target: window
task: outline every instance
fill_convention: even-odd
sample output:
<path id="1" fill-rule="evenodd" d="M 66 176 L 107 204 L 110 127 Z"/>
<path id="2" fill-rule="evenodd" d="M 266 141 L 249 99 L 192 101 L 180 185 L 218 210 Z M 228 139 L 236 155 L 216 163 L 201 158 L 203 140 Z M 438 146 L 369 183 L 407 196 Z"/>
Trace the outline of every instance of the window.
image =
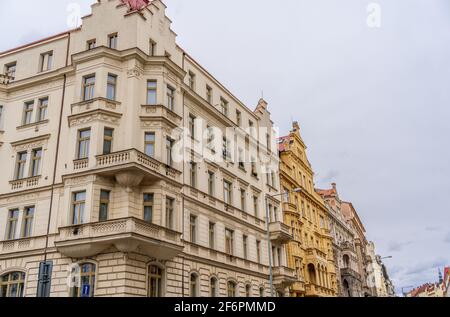
<path id="1" fill-rule="evenodd" d="M 233 204 L 232 203 L 232 184 L 228 181 L 224 181 L 224 202 L 229 205 Z"/>
<path id="2" fill-rule="evenodd" d="M 254 125 L 253 121 L 249 120 L 249 132 L 251 136 L 254 136 Z"/>
<path id="3" fill-rule="evenodd" d="M 197 217 L 192 215 L 190 217 L 190 240 L 192 243 L 196 243 L 196 233 Z"/>
<path id="4" fill-rule="evenodd" d="M 41 175 L 41 166 L 42 152 L 42 148 L 38 148 L 40 149 L 33 149 L 31 153 L 31 177 L 35 177 Z"/>
<path id="5" fill-rule="evenodd" d="M 271 181 L 272 187 L 276 187 L 276 175 L 274 171 L 271 171 Z"/>
<path id="6" fill-rule="evenodd" d="M 240 203 L 241 207 L 240 205 L 241 210 L 245 211 L 246 209 L 246 190 L 244 189 L 240 189 Z"/>
<path id="7" fill-rule="evenodd" d="M 214 172 L 208 171 L 208 193 L 210 196 L 214 196 L 215 194 L 215 176 Z"/>
<path id="8" fill-rule="evenodd" d="M 173 230 L 175 226 L 174 225 L 174 204 L 175 200 L 173 198 L 167 197 L 166 200 L 166 227 L 169 229 Z"/>
<path id="9" fill-rule="evenodd" d="M 151 157 L 154 157 L 155 153 L 155 133 L 153 132 L 149 132 L 145 133 L 145 154 Z"/>
<path id="10" fill-rule="evenodd" d="M 213 92 L 211 87 L 207 85 L 206 88 L 206 99 L 209 104 L 212 104 Z"/>
<path id="11" fill-rule="evenodd" d="M 215 224 L 211 222 L 209 224 L 209 245 L 210 249 L 215 249 Z"/>
<path id="12" fill-rule="evenodd" d="M 193 72 L 189 71 L 188 76 L 189 87 L 193 90 L 195 90 L 195 74 Z"/>
<path id="13" fill-rule="evenodd" d="M 111 154 L 112 152 L 112 147 L 113 139 L 114 129 L 105 127 L 104 130 L 103 150 L 103 155 Z"/>
<path id="14" fill-rule="evenodd" d="M 90 75 L 83 78 L 83 101 L 85 101 L 93 99 L 95 94 L 95 75 Z"/>
<path id="15" fill-rule="evenodd" d="M 248 238 L 245 234 L 243 237 L 243 253 L 244 259 L 248 259 Z"/>
<path id="16" fill-rule="evenodd" d="M 210 279 L 210 296 L 213 297 L 217 297 L 217 279 L 213 277 L 213 278 Z"/>
<path id="17" fill-rule="evenodd" d="M 3 105 L 0 105 L 0 130 L 1 130 L 3 125 L 2 124 L 3 107 Z"/>
<path id="18" fill-rule="evenodd" d="M 233 255 L 234 247 L 233 249 L 234 243 L 234 233 L 233 231 L 229 229 L 225 229 L 225 253 L 229 255 Z"/>
<path id="19" fill-rule="evenodd" d="M 25 277 L 25 273 L 21 272 L 13 272 L 4 275 L 0 277 L 0 298 L 8 297 L 15 298 L 19 297 L 23 297 L 24 289 Z"/>
<path id="20" fill-rule="evenodd" d="M 30 207 L 25 207 L 23 215 L 22 238 L 26 238 L 31 237 L 32 233 L 32 227 L 35 210 L 35 209 L 34 205 Z"/>
<path id="21" fill-rule="evenodd" d="M 266 136 L 266 146 L 268 151 L 270 152 L 271 150 L 271 139 L 270 134 L 267 133 Z"/>
<path id="22" fill-rule="evenodd" d="M 143 199 L 144 197 L 144 221 L 151 223 L 153 222 L 153 210 L 154 194 L 150 193 L 145 193 Z"/>
<path id="23" fill-rule="evenodd" d="M 190 114 L 189 116 L 188 129 L 189 127 L 190 137 L 193 139 L 195 139 L 195 123 L 196 117 L 194 115 Z"/>
<path id="24" fill-rule="evenodd" d="M 243 149 L 239 148 L 238 150 L 238 154 L 239 168 L 245 171 L 244 153 Z"/>
<path id="25" fill-rule="evenodd" d="M 236 283 L 232 281 L 229 281 L 227 284 L 227 296 L 230 297 L 236 297 Z"/>
<path id="26" fill-rule="evenodd" d="M 119 34 L 115 33 L 108 36 L 108 44 L 109 48 L 113 49 L 117 49 L 118 39 L 118 35 Z"/>
<path id="27" fill-rule="evenodd" d="M 215 145 L 214 143 L 215 139 L 214 128 L 210 126 L 207 126 L 207 148 L 213 152 L 214 154 L 215 152 Z"/>
<path id="28" fill-rule="evenodd" d="M 108 74 L 107 79 L 107 99 L 112 100 L 116 100 L 116 92 L 117 80 L 117 76 L 112 74 Z"/>
<path id="29" fill-rule="evenodd" d="M 150 105 L 156 105 L 157 103 L 157 81 L 153 80 L 149 80 L 151 81 L 147 81 L 147 104 Z"/>
<path id="30" fill-rule="evenodd" d="M 85 191 L 81 192 L 73 193 L 72 202 L 72 225 L 76 225 L 81 224 L 84 222 L 84 213 L 86 196 L 86 192 Z"/>
<path id="31" fill-rule="evenodd" d="M 171 138 L 167 137 L 166 140 L 166 150 L 167 164 L 168 166 L 172 166 L 173 164 L 173 150 L 174 142 Z"/>
<path id="32" fill-rule="evenodd" d="M 31 124 L 32 120 L 32 116 L 34 108 L 34 101 L 29 102 L 25 103 L 24 108 L 23 122 L 21 123 L 24 125 Z"/>
<path id="33" fill-rule="evenodd" d="M 39 100 L 38 107 L 37 121 L 40 122 L 41 122 L 47 119 L 48 105 L 48 98 L 43 98 Z"/>
<path id="34" fill-rule="evenodd" d="M 257 167 L 255 158 L 253 157 L 252 156 L 251 163 L 251 173 L 253 177 L 258 177 Z"/>
<path id="35" fill-rule="evenodd" d="M 109 213 L 110 195 L 110 191 L 105 190 L 101 190 L 100 195 L 100 202 L 99 217 L 99 221 L 102 222 L 107 221 L 109 217 Z"/>
<path id="36" fill-rule="evenodd" d="M 167 108 L 172 111 L 174 110 L 175 102 L 175 89 L 170 86 L 167 86 Z"/>
<path id="37" fill-rule="evenodd" d="M 257 262 L 260 263 L 261 263 L 261 241 L 257 241 L 256 243 L 257 251 Z"/>
<path id="38" fill-rule="evenodd" d="M 259 291 L 260 297 L 264 297 L 265 296 L 265 292 L 264 288 L 261 287 Z"/>
<path id="39" fill-rule="evenodd" d="M 95 282 L 96 266 L 97 265 L 89 263 L 85 263 L 78 266 L 74 266 L 72 269 L 72 276 L 79 276 L 79 280 L 78 283 L 75 283 L 75 286 L 71 287 L 70 294 L 71 292 L 71 297 L 94 297 Z"/>
<path id="40" fill-rule="evenodd" d="M 231 160 L 230 142 L 224 135 L 223 140 L 223 158 L 226 160 Z"/>
<path id="41" fill-rule="evenodd" d="M 96 46 L 96 40 L 94 39 L 87 41 L 87 49 L 90 50 L 94 49 Z"/>
<path id="42" fill-rule="evenodd" d="M 221 111 L 224 116 L 228 116 L 228 103 L 225 99 L 221 98 Z"/>
<path id="43" fill-rule="evenodd" d="M 193 160 L 193 158 L 190 163 L 190 185 L 195 188 L 197 183 L 197 162 L 196 164 Z"/>
<path id="44" fill-rule="evenodd" d="M 192 273 L 190 277 L 190 296 L 193 297 L 197 297 L 198 295 L 198 277 L 196 274 Z"/>
<path id="45" fill-rule="evenodd" d="M 258 217 L 258 198 L 257 196 L 253 196 L 253 200 L 254 216 L 257 217 Z"/>
<path id="46" fill-rule="evenodd" d="M 242 120 L 242 115 L 240 111 L 238 110 L 236 110 L 236 124 L 239 126 L 241 126 Z"/>
<path id="47" fill-rule="evenodd" d="M 150 265 L 148 268 L 148 280 L 149 278 L 148 285 L 148 296 L 152 298 L 157 298 L 162 297 L 162 290 L 163 274 L 163 270 L 159 267 L 155 265 Z"/>
<path id="48" fill-rule="evenodd" d="M 8 214 L 8 218 L 6 234 L 6 240 L 14 240 L 16 237 L 16 231 L 18 220 L 19 214 L 19 210 L 17 209 L 12 209 L 14 210 L 10 210 Z"/>
<path id="49" fill-rule="evenodd" d="M 156 47 L 157 43 L 152 40 L 150 40 L 149 43 L 149 55 L 152 56 L 156 56 Z"/>
<path id="50" fill-rule="evenodd" d="M 15 177 L 17 180 L 22 179 L 24 178 L 26 161 L 27 161 L 27 152 L 21 152 L 17 154 L 16 173 Z"/>
<path id="51" fill-rule="evenodd" d="M 40 72 L 42 72 L 47 71 L 52 69 L 53 61 L 53 52 L 46 52 L 48 53 L 41 54 L 40 63 Z"/>
<path id="52" fill-rule="evenodd" d="M 89 157 L 90 141 L 91 131 L 90 129 L 86 129 L 84 130 L 79 130 L 78 135 L 78 149 L 77 158 L 80 159 L 85 159 Z"/>
<path id="53" fill-rule="evenodd" d="M 246 296 L 247 298 L 251 297 L 251 285 L 246 285 Z"/>
<path id="54" fill-rule="evenodd" d="M 5 74 L 8 76 L 13 78 L 13 80 L 16 76 L 16 72 L 17 64 L 16 62 L 12 63 L 11 63 L 5 66 Z"/>

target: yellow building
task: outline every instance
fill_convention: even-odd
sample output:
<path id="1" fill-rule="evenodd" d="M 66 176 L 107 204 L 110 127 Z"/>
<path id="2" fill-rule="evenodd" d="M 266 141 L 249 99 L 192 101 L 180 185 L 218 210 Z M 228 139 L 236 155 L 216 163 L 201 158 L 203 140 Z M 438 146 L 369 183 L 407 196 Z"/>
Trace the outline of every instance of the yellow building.
<path id="1" fill-rule="evenodd" d="M 290 289 L 291 297 L 326 297 L 337 296 L 337 286 L 332 245 L 332 238 L 330 234 L 327 210 L 321 197 L 315 192 L 313 178 L 314 174 L 306 155 L 306 146 L 301 137 L 298 123 L 293 123 L 293 129 L 288 136 L 280 138 L 279 142 L 280 160 L 280 184 L 283 192 L 290 192 L 283 197 L 283 207 L 284 221 L 291 229 L 294 239 L 287 245 L 287 254 L 288 266 L 296 271 L 297 281 Z"/>

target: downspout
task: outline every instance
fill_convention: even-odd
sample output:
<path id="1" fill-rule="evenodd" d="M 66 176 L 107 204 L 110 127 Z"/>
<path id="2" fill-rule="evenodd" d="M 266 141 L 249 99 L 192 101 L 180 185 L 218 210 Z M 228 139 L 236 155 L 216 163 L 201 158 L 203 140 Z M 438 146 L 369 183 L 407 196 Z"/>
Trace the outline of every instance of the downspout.
<path id="1" fill-rule="evenodd" d="M 182 173 L 183 177 L 182 180 L 182 184 L 183 188 L 182 195 L 182 237 L 183 246 L 185 243 L 185 203 L 184 192 L 185 162 L 185 145 L 184 134 L 182 137 L 183 146 L 183 150 Z M 185 297 L 185 256 L 183 253 L 182 262 L 182 297 Z M 185 93 L 183 90 L 182 99 L 182 109 L 183 127 L 184 125 L 185 102 Z M 182 68 L 184 71 L 185 59 L 185 52 L 183 52 L 182 61 Z"/>

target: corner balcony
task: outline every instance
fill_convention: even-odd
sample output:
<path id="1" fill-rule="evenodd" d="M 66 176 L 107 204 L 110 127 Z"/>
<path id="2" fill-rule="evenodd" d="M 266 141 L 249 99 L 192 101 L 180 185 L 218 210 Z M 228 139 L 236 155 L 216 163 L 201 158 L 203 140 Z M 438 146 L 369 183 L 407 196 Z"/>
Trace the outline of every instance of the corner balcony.
<path id="1" fill-rule="evenodd" d="M 324 252 L 316 248 L 311 248 L 311 247 L 306 249 L 306 260 L 310 262 L 315 264 L 320 263 L 324 263 L 326 260 L 327 262 L 327 254 Z"/>
<path id="2" fill-rule="evenodd" d="M 55 240 L 55 245 L 58 251 L 68 257 L 79 258 L 94 256 L 113 246 L 122 252 L 127 253 L 140 251 L 152 257 L 162 260 L 170 260 L 183 251 L 184 247 L 181 241 L 181 233 L 134 218 L 124 218 L 102 222 L 70 226 L 59 229 L 59 233 Z"/>
<path id="3" fill-rule="evenodd" d="M 0 241 L 0 256 L 8 254 L 38 250 L 45 248 L 46 244 L 46 236 L 41 236 L 37 237 L 32 237 L 15 240 Z"/>
<path id="4" fill-rule="evenodd" d="M 297 281 L 294 270 L 286 267 L 274 267 L 273 272 L 274 284 L 277 289 L 283 289 L 292 285 Z"/>
<path id="5" fill-rule="evenodd" d="M 71 105 L 71 116 L 79 115 L 83 113 L 100 110 L 117 113 L 118 114 L 122 113 L 121 103 L 117 101 L 101 97 L 92 99 L 76 103 Z"/>
<path id="6" fill-rule="evenodd" d="M 141 105 L 141 109 L 140 118 L 144 121 L 152 119 L 164 120 L 168 120 L 174 127 L 182 127 L 182 117 L 177 114 L 163 105 Z"/>
<path id="7" fill-rule="evenodd" d="M 11 190 L 23 190 L 32 189 L 38 186 L 41 178 L 41 176 L 35 176 L 37 177 L 33 177 L 15 180 L 9 182 L 11 187 Z"/>
<path id="8" fill-rule="evenodd" d="M 293 239 L 293 238 L 291 234 L 289 226 L 281 222 L 274 222 L 269 224 L 269 226 L 270 238 L 273 243 L 280 244 L 284 244 L 289 242 L 289 241 Z"/>
<path id="9" fill-rule="evenodd" d="M 341 268 L 340 271 L 341 275 L 343 278 L 348 277 L 356 279 L 360 281 L 361 281 L 361 275 L 357 272 L 350 268 Z"/>

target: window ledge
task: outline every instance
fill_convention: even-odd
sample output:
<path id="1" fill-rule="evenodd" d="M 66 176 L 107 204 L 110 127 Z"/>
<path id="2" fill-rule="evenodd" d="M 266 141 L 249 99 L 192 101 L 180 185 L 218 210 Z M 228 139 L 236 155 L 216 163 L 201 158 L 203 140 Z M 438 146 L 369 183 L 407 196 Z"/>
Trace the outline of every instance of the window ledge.
<path id="1" fill-rule="evenodd" d="M 37 127 L 41 125 L 44 125 L 50 122 L 49 121 L 48 119 L 45 120 L 36 122 L 19 126 L 15 129 L 20 130 L 21 130 L 33 127 Z"/>

